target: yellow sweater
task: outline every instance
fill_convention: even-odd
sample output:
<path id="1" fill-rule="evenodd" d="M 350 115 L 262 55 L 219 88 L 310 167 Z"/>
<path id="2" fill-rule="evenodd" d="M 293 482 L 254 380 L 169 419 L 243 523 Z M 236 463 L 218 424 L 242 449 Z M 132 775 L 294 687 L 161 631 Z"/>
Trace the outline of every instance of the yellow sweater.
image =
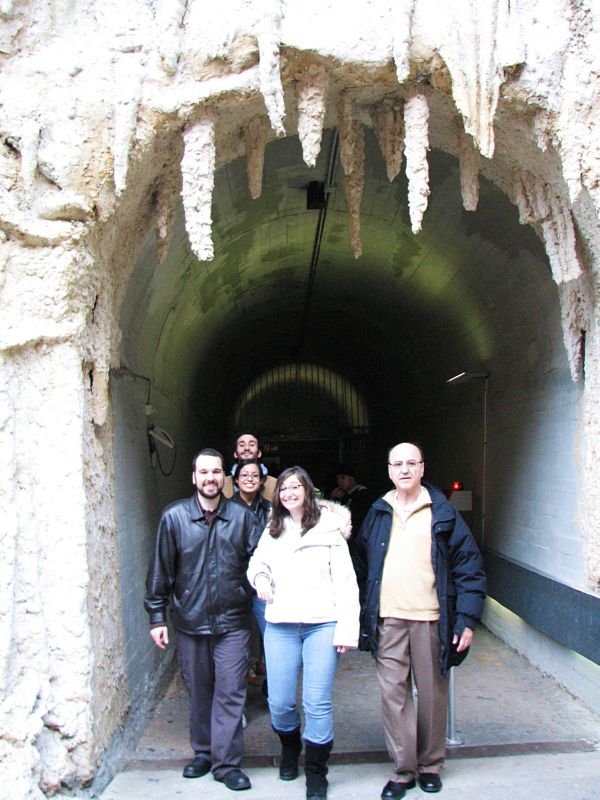
<path id="1" fill-rule="evenodd" d="M 417 503 L 407 518 L 403 519 L 398 509 L 394 489 L 383 498 L 393 507 L 393 518 L 389 545 L 384 564 L 380 597 L 379 616 L 410 620 L 433 621 L 439 619 L 439 606 L 435 586 L 435 578 L 431 561 L 431 499 L 428 492 L 423 488 Z"/>

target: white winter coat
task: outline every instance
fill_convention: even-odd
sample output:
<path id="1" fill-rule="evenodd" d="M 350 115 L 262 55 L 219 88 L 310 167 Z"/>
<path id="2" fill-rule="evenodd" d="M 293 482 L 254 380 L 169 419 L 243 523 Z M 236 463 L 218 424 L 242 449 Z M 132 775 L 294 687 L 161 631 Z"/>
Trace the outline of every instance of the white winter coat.
<path id="1" fill-rule="evenodd" d="M 302 536 L 298 528 L 288 519 L 280 536 L 274 539 L 266 528 L 250 561 L 247 574 L 251 584 L 256 588 L 255 580 L 262 575 L 268 578 L 274 590 L 273 602 L 266 604 L 265 619 L 271 623 L 306 623 L 337 622 L 333 640 L 334 646 L 357 646 L 359 629 L 359 610 L 358 589 L 352 563 L 345 538 L 345 520 L 337 508 L 333 511 L 330 504 L 322 507 L 320 521 Z"/>

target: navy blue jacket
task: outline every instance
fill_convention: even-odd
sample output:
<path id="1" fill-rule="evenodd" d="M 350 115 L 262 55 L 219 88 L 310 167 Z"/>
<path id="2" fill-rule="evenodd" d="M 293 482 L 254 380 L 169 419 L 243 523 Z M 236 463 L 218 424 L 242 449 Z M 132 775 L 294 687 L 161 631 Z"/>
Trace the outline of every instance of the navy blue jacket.
<path id="1" fill-rule="evenodd" d="M 422 482 L 432 498 L 432 561 L 440 610 L 439 629 L 441 647 L 440 660 L 440 673 L 445 674 L 451 666 L 457 665 L 466 657 L 467 651 L 456 653 L 456 647 L 452 647 L 452 639 L 455 632 L 460 636 L 464 627 L 474 627 L 481 618 L 487 585 L 480 552 L 473 535 L 461 516 L 447 500 L 441 491 L 429 483 Z M 377 651 L 379 602 L 384 561 L 388 548 L 394 510 L 382 496 L 371 506 L 355 542 L 354 562 L 360 592 L 361 608 L 361 629 L 359 643 L 360 649 L 371 651 L 375 656 Z"/>

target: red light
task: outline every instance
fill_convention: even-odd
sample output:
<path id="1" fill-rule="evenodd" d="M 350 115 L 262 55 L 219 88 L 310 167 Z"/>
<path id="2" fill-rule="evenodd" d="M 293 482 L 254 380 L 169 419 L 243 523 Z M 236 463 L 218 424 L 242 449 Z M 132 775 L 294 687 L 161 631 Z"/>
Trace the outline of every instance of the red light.
<path id="1" fill-rule="evenodd" d="M 461 481 L 455 480 L 452 484 L 452 490 L 455 491 L 462 491 L 464 488 L 463 484 Z"/>

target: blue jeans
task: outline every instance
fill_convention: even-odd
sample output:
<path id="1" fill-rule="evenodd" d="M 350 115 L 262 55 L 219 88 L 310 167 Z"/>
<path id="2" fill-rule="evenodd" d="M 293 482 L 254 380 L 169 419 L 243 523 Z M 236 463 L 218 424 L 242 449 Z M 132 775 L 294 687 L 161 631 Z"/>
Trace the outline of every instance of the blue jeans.
<path id="1" fill-rule="evenodd" d="M 266 624 L 265 617 L 265 613 L 266 601 L 259 599 L 255 594 L 253 597 L 252 610 L 260 631 L 262 637 L 264 637 Z"/>
<path id="2" fill-rule="evenodd" d="M 304 739 L 315 744 L 326 744 L 334 739 L 332 700 L 333 682 L 339 657 L 333 644 L 333 635 L 336 622 L 310 624 L 300 623 L 267 623 L 264 638 L 269 686 L 269 705 L 273 727 L 279 732 L 289 732 L 299 728 L 301 719 L 295 702 L 300 669 L 303 669 L 303 683 L 302 700 L 305 719 Z"/>

